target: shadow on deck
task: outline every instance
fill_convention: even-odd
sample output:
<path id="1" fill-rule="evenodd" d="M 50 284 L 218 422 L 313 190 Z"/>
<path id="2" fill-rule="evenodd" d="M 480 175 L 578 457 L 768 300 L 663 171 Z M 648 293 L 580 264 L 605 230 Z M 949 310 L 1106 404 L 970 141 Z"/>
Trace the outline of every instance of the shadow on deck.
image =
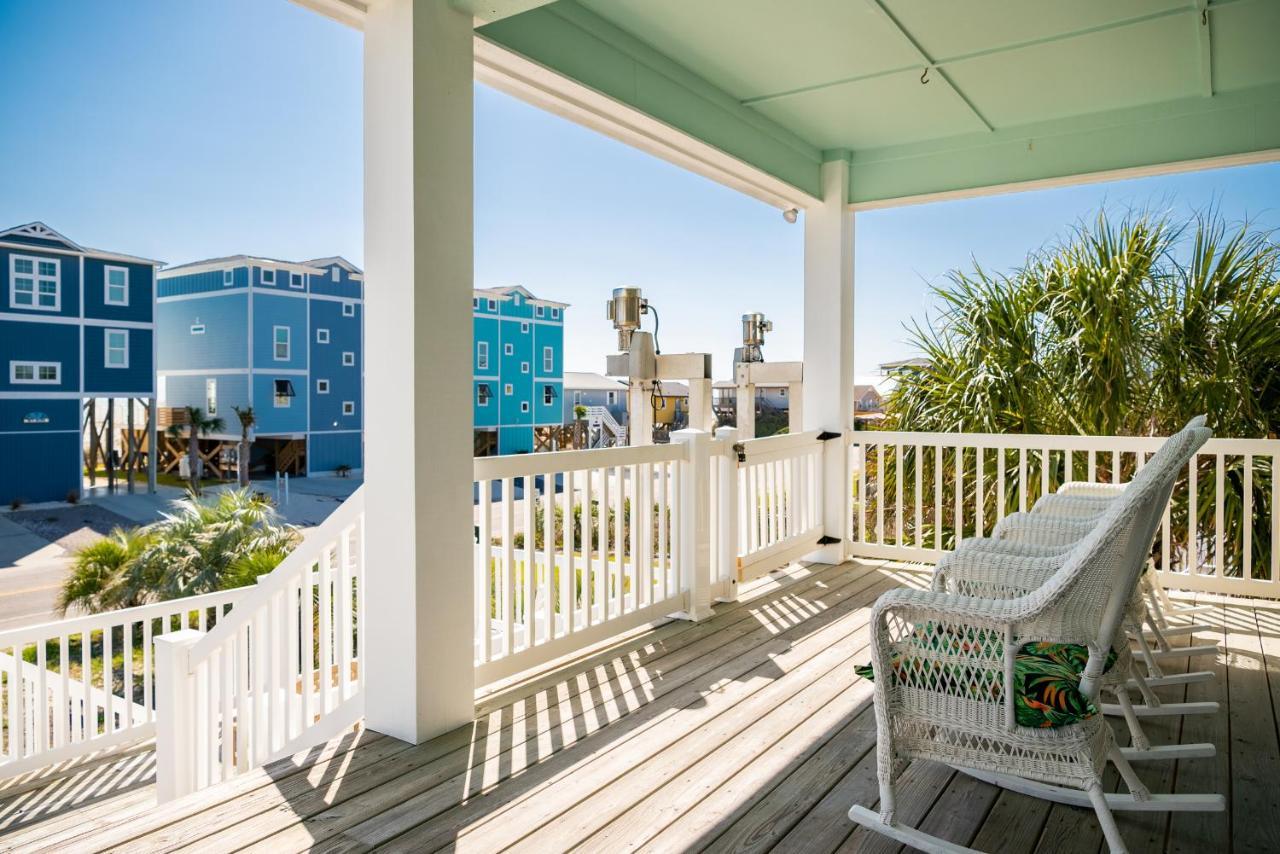
<path id="1" fill-rule="evenodd" d="M 835 567 L 796 568 L 753 586 L 703 624 L 673 623 L 478 702 L 476 723 L 415 747 L 365 730 L 163 807 L 120 815 L 105 804 L 76 809 L 73 824 L 65 816 L 9 829 L 0 849 L 96 850 L 113 847 L 135 851 L 193 847 L 210 850 L 402 850 L 579 850 L 851 851 L 896 850 L 896 845 L 854 826 L 846 816 L 851 803 L 876 804 L 875 733 L 870 684 L 855 676 L 852 665 L 868 660 L 868 607 L 890 587 L 925 584 L 921 572 L 882 562 L 859 561 Z M 1166 670 L 1215 670 L 1217 681 L 1159 689 L 1166 701 L 1217 699 L 1224 704 L 1218 715 L 1146 720 L 1152 743 L 1213 742 L 1219 749 L 1216 758 L 1144 764 L 1138 770 L 1154 791 L 1216 791 L 1229 795 L 1226 813 L 1122 813 L 1121 830 L 1134 851 L 1255 851 L 1280 849 L 1280 766 L 1275 709 L 1280 695 L 1280 608 L 1241 600 L 1218 605 L 1206 618 L 1224 649 L 1219 655 L 1170 662 Z M 901 820 L 954 842 L 990 851 L 1098 852 L 1104 843 L 1092 813 L 1003 791 L 938 765 L 917 762 L 906 771 L 899 792 Z"/>

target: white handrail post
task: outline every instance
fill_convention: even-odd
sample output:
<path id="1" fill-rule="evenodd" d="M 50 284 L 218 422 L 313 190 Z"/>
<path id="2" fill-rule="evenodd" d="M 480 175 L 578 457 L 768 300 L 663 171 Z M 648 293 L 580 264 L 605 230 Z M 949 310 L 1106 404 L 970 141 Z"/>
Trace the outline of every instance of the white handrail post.
<path id="1" fill-rule="evenodd" d="M 714 575 L 719 579 L 720 594 L 717 598 L 722 601 L 736 601 L 738 588 L 738 499 L 737 457 L 732 453 L 717 458 L 715 475 L 718 479 L 717 534 L 717 553 L 720 562 Z M 715 432 L 716 439 L 731 446 L 738 441 L 738 430 L 733 427 L 718 427 Z"/>
<path id="2" fill-rule="evenodd" d="M 165 803 L 194 791 L 194 758 L 195 714 L 193 691 L 194 681 L 190 672 L 190 649 L 204 634 L 192 628 L 154 637 L 156 684 L 156 777 L 158 803 Z"/>
<path id="3" fill-rule="evenodd" d="M 685 582 L 687 600 L 685 618 L 696 622 L 711 617 L 710 503 L 710 434 L 701 430 L 687 428 L 671 433 L 672 441 L 685 445 L 686 454 L 681 464 L 680 494 L 680 521 L 682 528 L 680 555 L 680 573 Z"/>

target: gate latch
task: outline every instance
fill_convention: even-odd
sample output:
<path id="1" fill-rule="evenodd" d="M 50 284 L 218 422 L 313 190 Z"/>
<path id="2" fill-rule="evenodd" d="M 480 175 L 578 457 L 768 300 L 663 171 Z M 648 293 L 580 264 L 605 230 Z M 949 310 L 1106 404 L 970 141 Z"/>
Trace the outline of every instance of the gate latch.
<path id="1" fill-rule="evenodd" d="M 732 444 L 732 451 L 736 454 L 738 462 L 741 464 L 746 462 L 746 456 L 745 447 L 742 442 Z"/>

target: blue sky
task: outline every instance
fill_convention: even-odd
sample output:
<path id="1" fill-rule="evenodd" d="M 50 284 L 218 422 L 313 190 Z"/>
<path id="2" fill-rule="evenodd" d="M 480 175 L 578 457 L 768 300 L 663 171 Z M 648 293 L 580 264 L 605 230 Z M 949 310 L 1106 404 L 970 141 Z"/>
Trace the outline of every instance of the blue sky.
<path id="1" fill-rule="evenodd" d="M 291 259 L 341 254 L 362 263 L 360 35 L 282 0 L 138 0 L 126 4 L 63 0 L 46 3 L 0 2 L 0 73 L 6 81 L 6 132 L 0 135 L 0 225 L 42 220 L 80 242 L 177 263 L 241 251 Z M 639 284 L 660 310 L 665 351 L 712 351 L 718 376 L 726 376 L 743 311 L 764 310 L 778 328 L 764 350 L 771 361 L 800 358 L 802 226 L 786 224 L 777 210 L 486 88 L 476 87 L 476 280 L 478 285 L 522 284 L 541 296 L 567 301 L 567 368 L 599 371 L 614 338 L 602 310 L 611 287 Z M 1216 204 L 1225 216 L 1280 228 L 1280 163 L 863 213 L 857 216 L 855 350 L 860 374 L 882 361 L 909 355 L 902 323 L 928 310 L 927 284 L 976 259 L 990 269 L 1006 269 L 1104 205 L 1185 212 Z"/>

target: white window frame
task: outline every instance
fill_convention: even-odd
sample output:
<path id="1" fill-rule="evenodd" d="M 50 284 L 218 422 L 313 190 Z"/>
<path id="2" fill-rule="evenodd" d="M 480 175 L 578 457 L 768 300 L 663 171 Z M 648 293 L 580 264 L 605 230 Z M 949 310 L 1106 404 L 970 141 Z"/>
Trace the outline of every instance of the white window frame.
<path id="1" fill-rule="evenodd" d="M 129 303 L 129 271 L 127 267 L 112 265 L 104 265 L 104 292 L 103 299 L 104 305 L 128 307 Z M 110 280 L 112 272 L 122 272 L 124 277 L 122 300 L 112 300 L 111 295 L 112 286 Z"/>
<path id="2" fill-rule="evenodd" d="M 557 308 L 551 308 L 551 319 L 559 319 L 560 310 Z"/>
<path id="3" fill-rule="evenodd" d="M 330 394 L 330 380 L 323 378 L 319 378 L 316 382 L 316 394 Z"/>
<path id="4" fill-rule="evenodd" d="M 340 282 L 340 268 L 335 265 L 331 270 L 331 278 L 332 282 L 336 283 Z"/>
<path id="5" fill-rule="evenodd" d="M 273 352 L 273 361 L 289 361 L 291 356 L 291 330 L 289 326 L 285 325 L 274 325 L 272 334 Z M 285 352 L 284 356 L 279 355 L 279 348 L 282 342 L 279 341 L 277 334 L 280 330 L 284 330 L 286 334 L 283 344 L 285 348 Z"/>
<path id="6" fill-rule="evenodd" d="M 36 311 L 60 312 L 61 308 L 61 272 L 60 259 L 52 259 L 32 256 L 13 254 L 10 258 L 10 307 Z M 16 298 L 18 292 L 16 280 L 18 276 L 32 281 L 31 304 L 19 304 Z M 53 299 L 53 305 L 40 305 L 41 283 L 50 281 L 54 284 Z M 17 263 L 21 260 L 30 261 L 32 265 L 32 273 L 17 273 Z M 40 273 L 40 263 L 54 264 L 54 273 L 52 277 Z"/>
<path id="7" fill-rule="evenodd" d="M 293 289 L 303 289 L 305 285 L 303 277 L 301 273 L 291 271 L 289 274 L 289 287 Z"/>
<path id="8" fill-rule="evenodd" d="M 479 310 L 479 303 L 480 302 L 479 298 L 473 297 L 473 310 Z"/>
<path id="9" fill-rule="evenodd" d="M 344 302 L 342 306 L 342 312 L 344 317 L 355 317 L 355 304 L 352 302 Z"/>
<path id="10" fill-rule="evenodd" d="M 327 328 L 316 328 L 316 344 L 330 344 L 330 330 Z"/>
<path id="11" fill-rule="evenodd" d="M 530 406 L 528 401 L 521 401 L 521 413 L 528 413 L 530 410 Z"/>
<path id="12" fill-rule="evenodd" d="M 23 360 L 16 360 L 9 363 L 10 369 L 9 380 L 11 384 L 22 385 L 57 385 L 61 383 L 61 362 L 42 362 Z M 32 375 L 30 379 L 21 379 L 17 376 L 19 368 L 31 368 Z M 40 376 L 41 368 L 54 368 L 54 377 L 50 379 L 42 379 Z"/>
<path id="13" fill-rule="evenodd" d="M 554 387 L 550 384 L 544 384 L 543 398 L 544 406 L 550 406 L 554 405 Z"/>
<path id="14" fill-rule="evenodd" d="M 530 374 L 530 363 L 526 361 L 521 363 L 521 374 Z"/>
<path id="15" fill-rule="evenodd" d="M 223 270 L 223 279 L 222 281 L 223 287 L 230 287 L 234 285 L 234 269 Z"/>
<path id="16" fill-rule="evenodd" d="M 104 354 L 104 368 L 113 369 L 127 369 L 129 365 L 129 330 L 125 329 L 105 328 L 103 332 Z M 111 338 L 113 334 L 123 335 L 123 347 L 118 349 L 123 349 L 123 364 L 112 364 L 110 356 L 113 349 L 111 345 Z"/>
<path id="17" fill-rule="evenodd" d="M 514 391 L 513 384 L 507 382 L 504 386 L 504 396 L 512 396 Z"/>
<path id="18" fill-rule="evenodd" d="M 273 378 L 272 382 L 273 386 L 273 398 L 274 408 L 291 408 L 292 402 L 292 396 L 279 394 L 276 390 L 276 386 L 277 378 Z"/>
<path id="19" fill-rule="evenodd" d="M 343 366 L 355 366 L 355 355 L 354 351 L 344 351 L 342 355 L 342 360 Z"/>
<path id="20" fill-rule="evenodd" d="M 190 325 L 190 335 L 204 335 L 206 332 L 206 324 L 202 323 L 198 323 Z"/>
<path id="21" fill-rule="evenodd" d="M 525 321 L 521 323 L 521 334 L 527 334 L 530 330 L 530 326 L 529 322 Z"/>
<path id="22" fill-rule="evenodd" d="M 266 285 L 275 286 L 276 282 L 276 270 L 273 268 L 261 267 L 261 281 L 264 286 Z"/>
<path id="23" fill-rule="evenodd" d="M 489 342 L 485 341 L 477 341 L 477 370 L 487 370 L 489 367 Z"/>
<path id="24" fill-rule="evenodd" d="M 607 405 L 613 406 L 617 404 L 617 391 L 611 390 L 606 392 L 606 397 Z"/>
<path id="25" fill-rule="evenodd" d="M 509 356 L 514 355 L 514 345 L 511 343 L 505 343 L 504 346 L 504 355 Z"/>
<path id="26" fill-rule="evenodd" d="M 544 373 L 552 373 L 554 370 L 554 347 L 543 347 L 543 369 Z"/>
<path id="27" fill-rule="evenodd" d="M 583 391 L 573 391 L 573 402 L 574 406 L 582 405 L 583 395 Z"/>
<path id="28" fill-rule="evenodd" d="M 206 405 L 206 414 L 212 416 L 217 414 L 217 382 L 216 378 L 210 377 L 206 379 L 205 389 Z"/>
<path id="29" fill-rule="evenodd" d="M 476 405 L 479 407 L 488 407 L 490 398 L 492 397 L 492 393 L 487 395 L 483 393 L 483 389 L 487 386 L 487 383 L 478 383 L 476 387 Z"/>
<path id="30" fill-rule="evenodd" d="M 343 416 L 355 416 L 355 401 L 342 401 L 342 412 Z"/>
<path id="31" fill-rule="evenodd" d="M 544 316 L 544 307 L 539 305 L 540 306 L 535 306 L 534 311 L 535 317 L 539 317 L 539 318 Z"/>
<path id="32" fill-rule="evenodd" d="M 497 310 L 497 304 L 495 299 L 487 299 L 487 305 L 488 311 L 493 312 Z"/>

